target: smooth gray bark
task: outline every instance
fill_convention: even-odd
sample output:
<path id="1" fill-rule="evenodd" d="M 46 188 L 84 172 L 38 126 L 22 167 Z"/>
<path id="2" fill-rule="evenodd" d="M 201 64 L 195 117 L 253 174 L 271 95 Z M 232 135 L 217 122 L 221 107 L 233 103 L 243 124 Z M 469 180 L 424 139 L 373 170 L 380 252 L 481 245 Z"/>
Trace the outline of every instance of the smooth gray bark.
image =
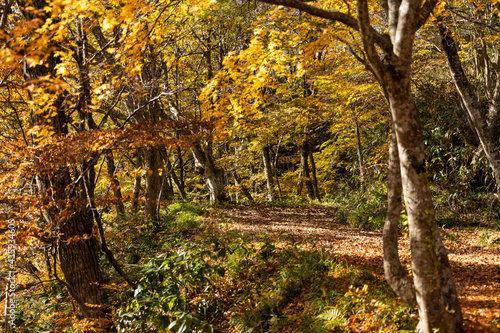
<path id="1" fill-rule="evenodd" d="M 402 184 L 396 135 L 392 132 L 389 153 L 389 163 L 387 179 L 388 193 L 388 200 L 387 213 L 383 230 L 383 253 L 385 278 L 396 294 L 408 304 L 413 307 L 417 306 L 415 288 L 413 282 L 409 277 L 399 258 L 398 245 L 398 234 L 400 217 L 402 209 Z"/>

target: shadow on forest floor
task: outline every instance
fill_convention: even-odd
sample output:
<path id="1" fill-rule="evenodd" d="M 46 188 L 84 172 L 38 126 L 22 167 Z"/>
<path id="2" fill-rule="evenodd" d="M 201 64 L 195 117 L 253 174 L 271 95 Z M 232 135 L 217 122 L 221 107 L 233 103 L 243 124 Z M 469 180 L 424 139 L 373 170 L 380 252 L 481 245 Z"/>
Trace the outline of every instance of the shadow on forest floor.
<path id="1" fill-rule="evenodd" d="M 382 231 L 368 231 L 338 223 L 334 220 L 335 209 L 321 206 L 293 207 L 232 206 L 222 210 L 230 228 L 253 233 L 264 233 L 278 240 L 290 241 L 291 235 L 295 242 L 310 243 L 317 248 L 324 247 L 350 265 L 361 266 L 372 271 L 378 278 L 383 278 L 382 245 Z M 488 245 L 481 230 L 477 228 L 446 229 L 444 238 L 455 279 L 465 320 L 471 325 L 477 322 L 487 325 L 494 318 L 500 319 L 500 252 L 498 244 Z M 411 259 L 408 238 L 399 237 L 400 255 L 403 265 L 409 267 Z M 500 233 L 495 232 L 490 235 L 490 239 L 499 238 Z"/>

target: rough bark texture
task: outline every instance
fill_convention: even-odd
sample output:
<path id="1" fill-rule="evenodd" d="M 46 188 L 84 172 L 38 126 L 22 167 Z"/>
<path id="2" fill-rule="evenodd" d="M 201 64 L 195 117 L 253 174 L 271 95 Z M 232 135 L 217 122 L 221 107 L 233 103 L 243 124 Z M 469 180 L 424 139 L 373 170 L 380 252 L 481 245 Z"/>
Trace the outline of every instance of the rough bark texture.
<path id="1" fill-rule="evenodd" d="M 227 197 L 225 192 L 226 180 L 224 171 L 216 166 L 213 158 L 211 154 L 211 146 L 204 147 L 198 142 L 191 143 L 191 148 L 195 161 L 195 171 L 206 178 L 206 182 L 209 190 L 210 200 L 211 204 L 227 201 Z"/>
<path id="2" fill-rule="evenodd" d="M 94 188 L 94 177 L 92 163 L 84 163 L 81 169 L 82 175 L 87 174 L 87 181 L 81 178 L 75 185 L 68 167 L 60 165 L 55 165 L 49 160 L 42 159 L 34 165 L 39 193 L 47 198 L 45 202 L 50 207 L 43 210 L 44 221 L 40 222 L 46 236 L 53 241 L 53 246 L 57 247 L 57 257 L 64 279 L 57 278 L 64 284 L 75 303 L 77 318 L 92 321 L 97 325 L 93 331 L 108 331 L 111 324 L 106 312 L 106 298 L 101 286 L 102 279 L 98 261 L 97 242 L 93 234 L 94 222 L 90 207 L 85 204 L 82 185 L 86 185 L 88 192 L 92 193 Z M 65 93 L 55 90 L 50 93 L 57 94 L 51 106 L 55 111 L 31 110 L 30 119 L 30 126 L 50 126 L 56 135 L 68 135 L 68 124 L 72 119 L 68 118 L 64 103 Z M 26 66 L 25 77 L 27 84 L 37 85 L 39 77 L 49 77 L 55 74 L 55 68 L 59 61 L 58 57 L 53 54 L 48 54 L 44 64 L 32 67 Z M 47 22 L 45 7 L 49 5 L 44 1 L 35 1 L 27 3 L 20 1 L 19 5 L 22 10 L 28 5 L 33 6 L 41 22 Z M 82 84 L 81 95 L 76 107 L 80 115 L 88 100 Z M 88 117 L 83 118 L 89 127 L 94 125 Z M 85 130 L 83 121 L 79 126 L 78 131 Z M 38 97 L 29 92 L 28 96 L 32 99 Z M 37 142 L 34 134 L 33 142 Z M 54 46 L 53 51 L 58 50 Z"/>
<path id="3" fill-rule="evenodd" d="M 498 117 L 498 107 L 500 107 L 500 82 L 497 81 L 495 88 L 490 95 L 490 107 L 488 115 L 481 108 L 478 98 L 463 69 L 458 53 L 457 47 L 453 38 L 441 23 L 438 27 L 443 48 L 454 83 L 464 105 L 473 127 L 479 139 L 480 143 L 487 158 L 494 175 L 496 183 L 496 191 L 500 196 L 500 150 L 498 144 L 498 138 L 495 137 L 495 124 Z"/>
<path id="4" fill-rule="evenodd" d="M 387 213 L 383 231 L 383 254 L 385 278 L 396 294 L 404 300 L 409 305 L 413 307 L 417 306 L 415 288 L 412 280 L 408 277 L 407 272 L 401 264 L 398 251 L 398 229 L 402 205 L 401 199 L 402 191 L 402 186 L 396 135 L 392 132 L 391 137 L 391 142 L 389 152 L 389 163 L 387 180 L 388 188 L 388 202 Z"/>

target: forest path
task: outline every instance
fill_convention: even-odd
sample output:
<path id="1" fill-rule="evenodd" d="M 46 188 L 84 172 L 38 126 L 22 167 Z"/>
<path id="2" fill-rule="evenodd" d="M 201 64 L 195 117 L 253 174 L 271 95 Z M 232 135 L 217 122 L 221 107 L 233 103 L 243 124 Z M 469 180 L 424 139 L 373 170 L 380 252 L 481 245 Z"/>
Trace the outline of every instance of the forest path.
<path id="1" fill-rule="evenodd" d="M 222 210 L 229 228 L 247 232 L 266 233 L 276 240 L 291 241 L 289 235 L 293 236 L 296 242 L 313 243 L 319 248 L 324 247 L 351 265 L 360 266 L 370 270 L 377 276 L 383 278 L 382 243 L 382 231 L 368 231 L 334 222 L 335 209 L 321 206 L 284 207 L 233 206 Z M 455 229 L 442 230 L 445 245 L 447 249 L 455 279 L 465 320 L 469 321 L 468 326 L 475 326 L 470 321 L 488 325 L 494 317 L 500 320 L 500 232 L 496 231 L 485 232 L 478 228 Z M 400 257 L 404 267 L 409 266 L 411 259 L 408 238 L 400 237 L 399 242 Z"/>

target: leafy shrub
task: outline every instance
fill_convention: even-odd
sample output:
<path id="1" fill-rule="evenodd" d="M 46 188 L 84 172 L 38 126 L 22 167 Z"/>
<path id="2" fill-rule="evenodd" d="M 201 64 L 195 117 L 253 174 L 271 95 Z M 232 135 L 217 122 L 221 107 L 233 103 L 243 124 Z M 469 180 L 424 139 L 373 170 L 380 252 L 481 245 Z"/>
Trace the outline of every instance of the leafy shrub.
<path id="1" fill-rule="evenodd" d="M 210 279 L 213 274 L 224 276 L 225 270 L 221 265 L 210 265 L 206 259 L 214 256 L 213 252 L 205 250 L 195 250 L 184 247 L 180 247 L 176 252 L 169 251 L 159 258 L 150 258 L 145 265 L 136 266 L 141 277 L 135 290 L 129 292 L 128 299 L 125 305 L 118 312 L 118 325 L 121 332 L 154 332 L 167 329 L 178 332 L 191 332 L 195 330 L 201 330 L 205 332 L 212 332 L 213 328 L 204 320 L 208 315 L 217 312 L 217 304 L 213 304 L 210 296 L 210 292 L 213 285 Z"/>

